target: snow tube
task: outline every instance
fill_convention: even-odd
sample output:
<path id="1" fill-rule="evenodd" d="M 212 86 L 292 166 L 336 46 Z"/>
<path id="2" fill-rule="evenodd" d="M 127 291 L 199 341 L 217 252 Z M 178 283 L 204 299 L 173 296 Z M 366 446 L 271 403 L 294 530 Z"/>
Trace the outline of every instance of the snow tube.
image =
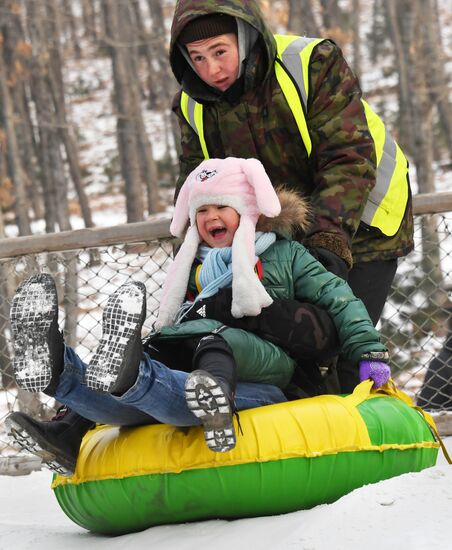
<path id="1" fill-rule="evenodd" d="M 240 412 L 243 435 L 239 435 L 236 449 L 226 453 L 214 453 L 206 447 L 201 427 L 179 428 L 163 424 L 131 428 L 99 426 L 84 437 L 74 477 L 55 476 L 52 487 L 62 509 L 74 522 L 92 531 L 107 534 L 122 534 L 144 529 L 154 525 L 215 518 L 236 518 L 279 514 L 309 508 L 322 503 L 330 503 L 356 488 L 408 472 L 414 472 L 435 465 L 439 446 L 433 421 L 429 415 L 410 405 L 409 398 L 397 390 L 371 392 L 372 383 L 366 380 L 349 396 L 324 395 Z"/>

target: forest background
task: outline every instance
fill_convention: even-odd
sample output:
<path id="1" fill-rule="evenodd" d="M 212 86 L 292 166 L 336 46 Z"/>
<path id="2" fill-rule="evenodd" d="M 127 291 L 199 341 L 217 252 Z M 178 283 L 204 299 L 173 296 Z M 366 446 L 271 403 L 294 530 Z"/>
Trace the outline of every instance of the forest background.
<path id="1" fill-rule="evenodd" d="M 165 189 L 172 186 L 177 176 L 178 128 L 170 109 L 171 99 L 177 88 L 168 60 L 169 29 L 175 4 L 175 0 L 0 0 L 0 237 L 66 230 L 83 225 L 90 228 L 95 225 L 95 211 L 116 202 L 124 214 L 110 223 L 137 222 L 165 209 L 172 201 Z M 411 161 L 418 192 L 435 192 L 435 180 L 444 178 L 452 159 L 452 116 L 448 73 L 451 57 L 451 12 L 443 0 L 275 0 L 261 0 L 260 4 L 273 31 L 334 38 L 343 49 L 354 70 L 360 77 L 365 96 L 388 124 Z"/>

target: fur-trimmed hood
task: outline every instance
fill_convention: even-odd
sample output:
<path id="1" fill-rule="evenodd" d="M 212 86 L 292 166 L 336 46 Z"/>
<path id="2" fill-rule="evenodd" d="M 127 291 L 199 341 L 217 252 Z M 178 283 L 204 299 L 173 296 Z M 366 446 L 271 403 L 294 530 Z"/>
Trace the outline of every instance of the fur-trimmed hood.
<path id="1" fill-rule="evenodd" d="M 303 197 L 298 193 L 294 191 L 281 186 L 275 189 L 281 204 L 281 212 L 278 216 L 271 218 L 261 215 L 256 226 L 256 231 L 270 232 L 271 231 L 285 238 L 290 239 L 294 238 L 295 234 L 301 230 L 305 233 L 311 222 L 311 211 L 308 200 Z"/>

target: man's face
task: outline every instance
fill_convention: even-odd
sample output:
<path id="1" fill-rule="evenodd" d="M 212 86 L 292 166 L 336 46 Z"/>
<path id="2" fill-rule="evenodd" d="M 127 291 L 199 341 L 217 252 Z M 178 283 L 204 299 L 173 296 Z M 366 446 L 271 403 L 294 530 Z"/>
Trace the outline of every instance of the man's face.
<path id="1" fill-rule="evenodd" d="M 209 85 L 223 91 L 227 90 L 237 79 L 239 71 L 239 57 L 237 37 L 235 33 L 229 33 L 212 37 L 189 43 L 186 45 L 189 55 L 200 78 Z"/>

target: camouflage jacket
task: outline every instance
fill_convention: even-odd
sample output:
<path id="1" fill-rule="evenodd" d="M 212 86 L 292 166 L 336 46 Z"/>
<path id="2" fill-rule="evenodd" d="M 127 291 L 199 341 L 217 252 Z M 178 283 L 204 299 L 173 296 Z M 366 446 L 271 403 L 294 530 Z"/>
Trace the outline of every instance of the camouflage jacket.
<path id="1" fill-rule="evenodd" d="M 312 202 L 314 214 L 312 223 L 306 234 L 296 236 L 308 246 L 321 246 L 335 252 L 350 264 L 354 261 L 389 259 L 407 254 L 413 247 L 413 223 L 410 197 L 400 229 L 393 237 L 386 237 L 379 230 L 359 223 L 370 190 L 375 184 L 375 151 L 360 98 L 361 92 L 358 81 L 347 64 L 340 49 L 331 41 L 322 42 L 314 48 L 309 68 L 309 93 L 306 118 L 313 146 L 312 155 L 308 157 L 291 110 L 282 93 L 274 72 L 276 49 L 275 39 L 264 21 L 255 0 L 225 0 L 219 3 L 213 0 L 179 0 L 176 6 L 171 33 L 170 60 L 174 74 L 186 93 L 204 105 L 204 133 L 210 157 L 256 157 L 261 161 L 275 186 L 282 184 L 299 191 Z M 183 28 L 191 19 L 213 12 L 222 12 L 240 18 L 259 32 L 259 37 L 247 59 L 243 77 L 223 94 L 206 85 L 193 71 L 182 55 L 175 41 Z M 179 92 L 174 99 L 173 109 L 179 117 L 182 152 L 176 192 L 191 171 L 204 159 L 198 138 L 181 113 Z"/>

